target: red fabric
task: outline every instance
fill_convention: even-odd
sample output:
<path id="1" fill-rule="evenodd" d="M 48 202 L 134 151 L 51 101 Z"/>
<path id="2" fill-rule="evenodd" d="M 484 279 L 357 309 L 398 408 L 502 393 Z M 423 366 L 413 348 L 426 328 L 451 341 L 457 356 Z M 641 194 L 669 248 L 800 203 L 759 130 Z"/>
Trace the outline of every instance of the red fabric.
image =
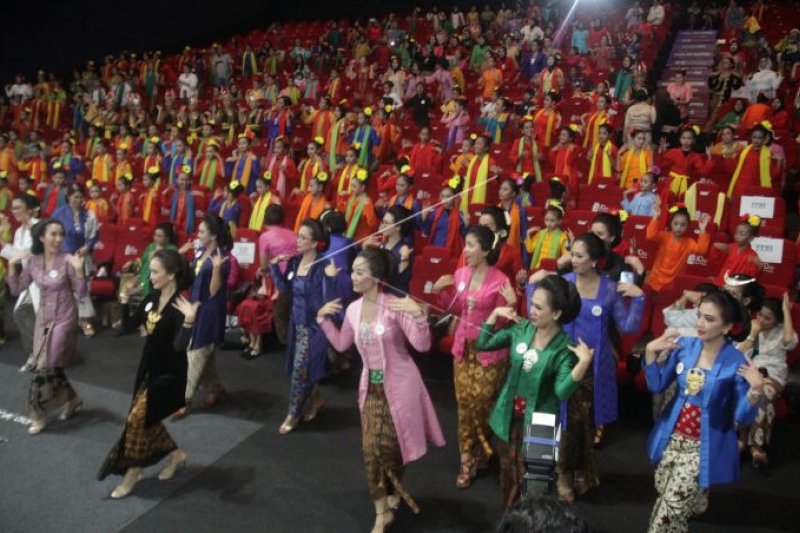
<path id="1" fill-rule="evenodd" d="M 675 431 L 692 440 L 699 440 L 701 433 L 701 419 L 702 413 L 701 408 L 687 402 L 682 409 L 675 426 Z"/>

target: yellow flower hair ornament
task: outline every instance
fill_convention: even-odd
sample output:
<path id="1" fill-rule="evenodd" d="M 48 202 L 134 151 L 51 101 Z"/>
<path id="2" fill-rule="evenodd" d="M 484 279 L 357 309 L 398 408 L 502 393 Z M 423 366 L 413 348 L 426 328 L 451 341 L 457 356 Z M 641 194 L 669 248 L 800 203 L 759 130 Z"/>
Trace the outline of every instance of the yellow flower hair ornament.
<path id="1" fill-rule="evenodd" d="M 329 180 L 329 176 L 327 172 L 323 171 L 319 171 L 315 177 L 315 180 L 320 183 L 324 184 L 325 183 Z"/>
<path id="2" fill-rule="evenodd" d="M 453 175 L 447 182 L 447 186 L 454 190 L 458 189 L 461 185 L 462 179 L 459 175 Z"/>
<path id="3" fill-rule="evenodd" d="M 362 183 L 366 181 L 368 177 L 368 173 L 366 169 L 361 168 L 357 171 L 355 176 L 358 181 Z"/>
<path id="4" fill-rule="evenodd" d="M 612 209 L 610 212 L 611 215 L 617 216 L 622 223 L 626 222 L 629 216 L 628 212 L 622 209 Z"/>
<path id="5" fill-rule="evenodd" d="M 8 173 L 6 170 L 2 170 L 1 172 L 0 170 L 0 179 L 7 179 L 8 177 Z"/>
<path id="6" fill-rule="evenodd" d="M 160 142 L 160 138 L 157 136 L 153 136 L 149 138 L 149 141 L 154 144 L 158 144 Z"/>
<path id="7" fill-rule="evenodd" d="M 400 170 L 400 174 L 408 175 L 413 174 L 413 171 L 409 165 L 403 165 Z"/>
<path id="8" fill-rule="evenodd" d="M 371 107 L 368 107 L 364 108 L 363 112 L 366 117 L 371 117 L 373 113 L 373 111 Z"/>
<path id="9" fill-rule="evenodd" d="M 313 142 L 317 144 L 319 146 L 323 146 L 325 141 L 324 142 L 324 138 L 320 136 L 316 136 L 315 138 L 314 136 Z"/>
<path id="10" fill-rule="evenodd" d="M 160 168 L 157 166 L 151 166 L 147 168 L 146 173 L 152 176 L 158 175 L 160 172 Z"/>
<path id="11" fill-rule="evenodd" d="M 750 214 L 745 214 L 741 216 L 740 221 L 742 223 L 744 223 L 754 228 L 759 228 L 761 223 L 761 219 L 758 215 Z"/>
<path id="12" fill-rule="evenodd" d="M 191 174 L 192 170 L 191 166 L 189 165 L 182 165 L 180 169 L 181 172 L 187 174 Z"/>
<path id="13" fill-rule="evenodd" d="M 62 167 L 62 162 L 60 161 L 55 161 L 52 166 L 54 170 L 60 170 Z M 3 172 L 7 174 L 6 171 L 3 171 Z"/>
<path id="14" fill-rule="evenodd" d="M 272 179 L 272 173 L 269 171 L 265 171 L 262 176 L 263 179 L 267 181 L 271 181 Z"/>

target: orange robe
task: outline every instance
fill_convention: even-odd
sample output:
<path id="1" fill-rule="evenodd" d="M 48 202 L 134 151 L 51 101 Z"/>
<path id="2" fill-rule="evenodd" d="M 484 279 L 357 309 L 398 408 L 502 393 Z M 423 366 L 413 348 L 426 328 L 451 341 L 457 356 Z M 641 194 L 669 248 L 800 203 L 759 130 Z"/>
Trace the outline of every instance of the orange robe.
<path id="1" fill-rule="evenodd" d="M 303 199 L 298 212 L 294 227 L 295 234 L 298 232 L 303 221 L 309 218 L 316 220 L 318 220 L 322 213 L 329 205 L 325 197 L 321 196 L 315 199 L 312 194 L 306 194 Z"/>
<path id="2" fill-rule="evenodd" d="M 653 218 L 648 225 L 646 235 L 648 241 L 658 243 L 658 249 L 652 269 L 645 282 L 649 286 L 657 291 L 673 282 L 685 269 L 690 254 L 698 254 L 702 255 L 707 253 L 711 240 L 711 235 L 706 232 L 701 233 L 697 239 L 685 235 L 677 240 L 671 231 L 662 231 L 660 219 Z"/>

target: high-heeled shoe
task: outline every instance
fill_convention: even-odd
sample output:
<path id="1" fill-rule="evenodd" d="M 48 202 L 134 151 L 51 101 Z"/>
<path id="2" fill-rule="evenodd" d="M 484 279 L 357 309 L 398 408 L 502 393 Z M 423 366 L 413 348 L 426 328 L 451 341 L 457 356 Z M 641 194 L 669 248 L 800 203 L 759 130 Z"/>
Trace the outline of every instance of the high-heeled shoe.
<path id="1" fill-rule="evenodd" d="M 318 400 L 320 401 L 315 401 L 309 409 L 307 413 L 303 417 L 303 422 L 309 422 L 315 419 L 318 415 L 325 407 L 325 403 L 323 399 Z"/>
<path id="2" fill-rule="evenodd" d="M 574 500 L 574 494 L 571 481 L 571 474 L 559 471 L 557 474 L 557 479 L 556 486 L 558 495 L 565 501 L 571 504 Z"/>
<path id="3" fill-rule="evenodd" d="M 60 414 L 59 419 L 61 421 L 67 420 L 73 416 L 76 412 L 82 408 L 83 404 L 83 399 L 77 396 L 69 401 L 66 406 L 64 411 Z"/>
<path id="4" fill-rule="evenodd" d="M 36 435 L 42 432 L 46 425 L 46 420 L 42 419 L 38 420 L 34 419 L 26 432 L 30 435 Z"/>
<path id="5" fill-rule="evenodd" d="M 394 513 L 392 509 L 387 509 L 379 513 L 376 517 L 376 521 L 370 533 L 383 533 L 394 521 Z"/>
<path id="6" fill-rule="evenodd" d="M 288 416 L 281 426 L 279 428 L 279 434 L 284 435 L 288 434 L 294 430 L 299 425 L 300 417 L 296 418 Z"/>
<path id="7" fill-rule="evenodd" d="M 141 471 L 134 474 L 126 473 L 122 483 L 113 490 L 110 496 L 113 499 L 122 499 L 129 495 L 135 486 L 142 477 Z"/>
<path id="8" fill-rule="evenodd" d="M 752 463 L 755 468 L 760 469 L 768 467 L 768 460 L 767 453 L 762 449 L 752 447 L 751 449 Z"/>
<path id="9" fill-rule="evenodd" d="M 183 452 L 176 458 L 173 451 L 173 456 L 170 457 L 170 461 L 166 467 L 158 474 L 158 479 L 162 481 L 171 480 L 181 468 L 185 467 L 187 460 L 187 453 Z"/>
<path id="10" fill-rule="evenodd" d="M 476 476 L 477 470 L 476 461 L 473 459 L 461 463 L 460 471 L 456 479 L 456 487 L 460 489 L 465 489 L 469 487 Z"/>
<path id="11" fill-rule="evenodd" d="M 220 401 L 226 397 L 227 393 L 226 389 L 223 385 L 219 384 L 214 387 L 212 392 L 205 397 L 201 405 L 203 409 L 209 409 L 215 405 Z"/>
<path id="12" fill-rule="evenodd" d="M 188 416 L 190 410 L 187 402 L 187 405 L 179 409 L 172 414 L 171 419 L 173 421 L 181 420 L 187 416 Z"/>

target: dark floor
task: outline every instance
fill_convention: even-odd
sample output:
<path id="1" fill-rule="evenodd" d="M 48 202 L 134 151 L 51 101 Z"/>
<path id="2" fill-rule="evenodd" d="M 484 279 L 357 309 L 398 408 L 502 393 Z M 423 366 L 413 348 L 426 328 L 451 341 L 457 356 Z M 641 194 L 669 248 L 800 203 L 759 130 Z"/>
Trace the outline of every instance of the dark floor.
<path id="1" fill-rule="evenodd" d="M 285 415 L 287 383 L 283 373 L 283 351 L 273 350 L 269 355 L 247 362 L 234 351 L 219 352 L 219 368 L 232 394 L 210 413 L 197 414 L 171 427 L 190 455 L 190 466 L 166 490 L 150 479 L 127 500 L 112 502 L 98 495 L 112 489 L 115 481 L 93 482 L 94 470 L 73 480 L 46 471 L 59 481 L 30 487 L 28 468 L 38 468 L 34 456 L 30 466 L 5 464 L 0 488 L 0 531 L 41 531 L 35 513 L 11 520 L 11 501 L 35 502 L 49 491 L 76 490 L 97 502 L 81 502 L 93 511 L 80 531 L 295 531 L 369 532 L 374 517 L 361 464 L 359 417 L 356 402 L 355 374 L 324 386 L 326 408 L 317 420 L 284 437 L 276 432 Z M 468 490 L 456 490 L 454 482 L 458 467 L 455 406 L 448 358 L 433 356 L 419 360 L 449 444 L 444 449 L 435 449 L 406 470 L 406 486 L 423 511 L 416 517 L 404 507 L 390 531 L 491 531 L 500 515 L 499 494 L 495 474 L 485 474 Z M 0 436 L 9 441 L 0 445 L 0 465 L 5 447 L 26 446 L 26 455 L 63 453 L 59 439 L 66 437 L 100 449 L 110 448 L 119 432 L 127 409 L 121 399 L 129 394 L 142 343 L 137 336 L 118 338 L 103 330 L 95 339 L 80 339 L 80 361 L 67 372 L 77 389 L 106 389 L 116 401 L 86 395 L 86 421 L 59 429 L 56 422 L 38 437 L 24 435 L 24 428 L 0 416 Z M 649 399 L 624 393 L 622 420 L 609 428 L 607 444 L 598 454 L 602 485 L 578 501 L 578 506 L 597 532 L 644 531 L 655 495 L 651 470 L 644 451 L 648 428 Z M 697 532 L 736 531 L 796 531 L 800 512 L 800 423 L 788 420 L 777 427 L 769 472 L 759 473 L 743 462 L 741 480 L 735 485 L 712 491 L 710 511 L 692 526 Z M 26 377 L 9 371 L 24 361 L 17 341 L 11 332 L 9 341 L 0 352 L 0 391 L 13 390 L 11 405 L 0 405 L 7 412 L 24 413 Z M 192 465 L 193 446 L 199 450 L 218 431 L 240 431 L 235 446 L 208 465 Z M 115 413 L 107 419 L 90 415 L 100 401 L 112 402 Z M 114 514 L 148 500 L 135 517 L 114 523 Z M 234 427 L 233 421 L 257 425 L 252 431 Z M 117 523 L 119 527 L 93 526 L 92 515 L 103 524 Z M 69 509 L 55 508 L 47 513 L 70 513 Z M 73 452 L 81 455 L 80 444 Z"/>

